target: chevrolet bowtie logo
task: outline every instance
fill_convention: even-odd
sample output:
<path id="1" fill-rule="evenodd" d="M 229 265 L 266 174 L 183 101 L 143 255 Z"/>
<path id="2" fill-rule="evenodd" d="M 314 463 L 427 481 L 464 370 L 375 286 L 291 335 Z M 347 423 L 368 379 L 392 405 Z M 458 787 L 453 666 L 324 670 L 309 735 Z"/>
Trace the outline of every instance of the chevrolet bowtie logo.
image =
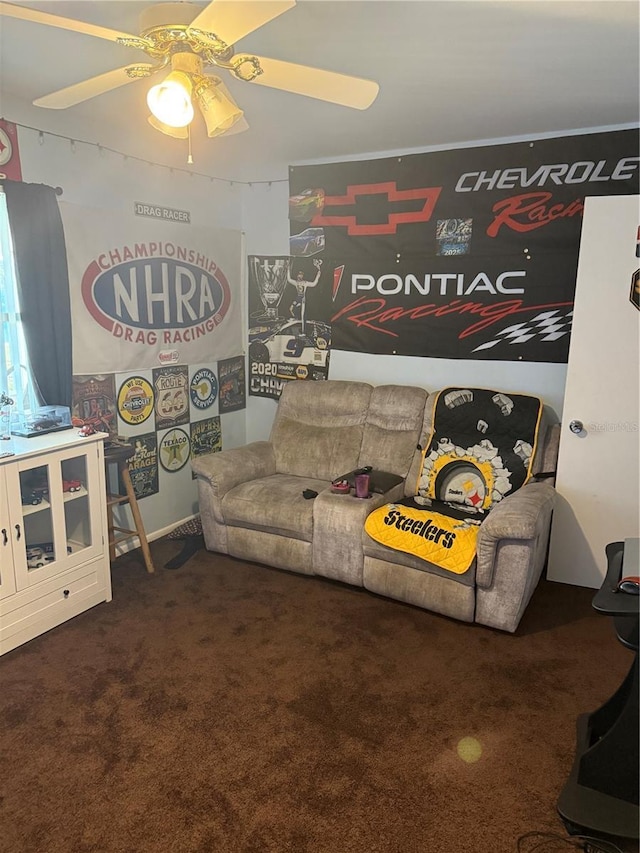
<path id="1" fill-rule="evenodd" d="M 343 226 L 347 228 L 347 233 L 354 236 L 396 234 L 398 224 L 424 222 L 430 220 L 442 187 L 416 188 L 405 190 L 398 190 L 395 182 L 385 182 L 375 184 L 349 185 L 344 196 L 325 196 L 323 212 L 313 217 L 310 225 L 315 226 Z M 372 223 L 358 223 L 356 215 L 325 215 L 328 208 L 355 205 L 359 198 L 369 196 L 382 196 L 386 195 L 389 207 L 394 206 L 393 212 L 388 212 L 384 222 Z M 416 209 L 415 201 L 423 201 L 422 206 Z M 403 211 L 399 207 L 411 208 Z"/>

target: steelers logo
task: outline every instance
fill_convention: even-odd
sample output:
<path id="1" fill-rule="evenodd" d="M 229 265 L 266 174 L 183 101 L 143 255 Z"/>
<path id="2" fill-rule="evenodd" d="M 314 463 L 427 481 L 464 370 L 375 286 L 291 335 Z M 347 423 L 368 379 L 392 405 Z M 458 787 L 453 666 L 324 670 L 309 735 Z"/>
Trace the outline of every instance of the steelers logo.
<path id="1" fill-rule="evenodd" d="M 440 471 L 436 479 L 436 492 L 438 499 L 449 502 L 459 502 L 475 506 L 482 505 L 486 495 L 487 489 L 486 481 L 479 469 L 470 462 L 452 462 Z"/>

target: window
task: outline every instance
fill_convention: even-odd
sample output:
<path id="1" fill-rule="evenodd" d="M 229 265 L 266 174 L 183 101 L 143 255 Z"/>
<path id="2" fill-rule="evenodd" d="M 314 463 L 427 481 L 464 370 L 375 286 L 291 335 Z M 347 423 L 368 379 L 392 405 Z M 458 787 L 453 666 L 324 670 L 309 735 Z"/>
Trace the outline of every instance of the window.
<path id="1" fill-rule="evenodd" d="M 37 402 L 34 384 L 29 366 L 18 299 L 13 251 L 6 204 L 4 193 L 0 190 L 0 312 L 1 324 L 0 353 L 0 394 L 4 393 L 14 401 L 14 409 L 23 411 L 36 409 Z M 8 408 L 3 406 L 0 410 L 1 417 L 6 419 L 8 415 Z M 3 433 L 9 432 L 9 424 L 3 421 L 0 425 Z"/>

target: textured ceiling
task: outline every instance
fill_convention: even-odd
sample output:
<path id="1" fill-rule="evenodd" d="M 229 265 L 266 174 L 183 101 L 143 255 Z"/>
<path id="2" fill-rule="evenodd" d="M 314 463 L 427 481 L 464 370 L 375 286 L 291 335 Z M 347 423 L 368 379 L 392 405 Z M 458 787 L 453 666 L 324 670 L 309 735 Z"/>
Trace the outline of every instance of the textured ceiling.
<path id="1" fill-rule="evenodd" d="M 380 83 L 379 97 L 367 111 L 359 111 L 238 81 L 224 73 L 225 82 L 244 112 L 251 129 L 241 134 L 209 140 L 200 124 L 194 126 L 193 145 L 198 171 L 246 180 L 266 176 L 288 163 L 528 135 L 637 123 L 639 119 L 639 3 L 558 0 L 473 0 L 358 0 L 299 0 L 298 5 L 237 43 L 237 50 L 367 77 Z M 145 98 L 149 83 L 143 80 L 60 112 L 30 106 L 33 99 L 81 80 L 145 58 L 142 53 L 90 36 L 0 17 L 0 110 L 4 117 L 52 132 L 75 134 L 131 154 L 145 153 L 159 162 L 185 164 L 186 142 L 166 138 L 147 126 Z M 71 2 L 20 2 L 19 4 L 137 34 L 139 13 L 148 3 L 93 0 Z"/>

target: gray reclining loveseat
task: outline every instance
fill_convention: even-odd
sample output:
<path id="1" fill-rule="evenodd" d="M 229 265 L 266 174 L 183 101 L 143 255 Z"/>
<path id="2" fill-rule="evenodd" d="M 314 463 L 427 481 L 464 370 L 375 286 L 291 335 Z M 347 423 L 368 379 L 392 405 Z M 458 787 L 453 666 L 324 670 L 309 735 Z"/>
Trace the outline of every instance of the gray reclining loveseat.
<path id="1" fill-rule="evenodd" d="M 420 447 L 430 432 L 434 395 L 419 387 L 330 380 L 319 382 L 294 381 L 284 386 L 269 440 L 194 458 L 191 465 L 197 477 L 201 520 L 207 549 L 299 573 L 319 575 L 366 588 L 370 591 L 468 622 L 475 622 L 514 632 L 544 568 L 555 490 L 550 480 L 528 482 L 490 511 L 480 527 L 476 560 L 464 575 L 453 574 L 414 556 L 393 550 L 373 540 L 364 531 L 365 518 L 373 509 L 413 494 L 422 458 Z M 365 466 L 397 475 L 403 480 L 384 494 L 374 493 L 368 500 L 331 492 L 331 481 L 352 470 Z M 554 416 L 546 408 L 533 465 L 533 473 L 554 471 L 559 431 Z"/>

